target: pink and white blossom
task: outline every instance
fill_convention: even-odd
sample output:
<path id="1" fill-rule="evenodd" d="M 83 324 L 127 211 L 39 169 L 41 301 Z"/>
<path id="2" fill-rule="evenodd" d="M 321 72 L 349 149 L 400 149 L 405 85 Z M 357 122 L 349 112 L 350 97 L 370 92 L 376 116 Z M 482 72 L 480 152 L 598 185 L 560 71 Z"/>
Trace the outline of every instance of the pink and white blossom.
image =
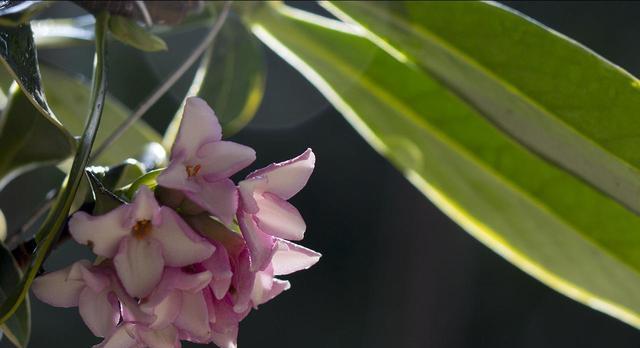
<path id="1" fill-rule="evenodd" d="M 159 185 L 182 191 L 194 202 L 228 225 L 232 222 L 238 203 L 238 194 L 235 185 L 229 177 L 244 168 L 255 160 L 255 151 L 249 147 L 228 141 L 222 141 L 222 129 L 213 111 L 201 98 L 191 97 L 186 100 L 183 116 L 177 136 L 171 152 L 170 164 L 157 179 Z"/>
<path id="2" fill-rule="evenodd" d="M 202 237 L 192 230 L 175 211 L 167 207 L 160 207 L 153 196 L 153 193 L 145 186 L 141 186 L 132 203 L 121 206 L 104 215 L 92 216 L 82 212 L 74 214 L 69 223 L 69 230 L 74 239 L 81 244 L 89 245 L 95 254 L 108 258 L 112 258 L 118 275 L 130 296 L 141 298 L 149 294 L 160 280 L 165 266 L 182 267 L 204 260 L 212 254 L 215 248 Z"/>
<path id="3" fill-rule="evenodd" d="M 303 154 L 291 160 L 270 165 L 262 169 L 253 172 L 238 184 L 241 202 L 238 214 L 238 220 L 242 233 L 251 252 L 251 267 L 253 271 L 263 270 L 267 265 L 274 251 L 277 238 L 288 240 L 303 240 L 306 225 L 301 215 L 296 208 L 287 201 L 302 189 L 306 184 L 315 166 L 315 156 L 311 149 L 307 149 Z"/>

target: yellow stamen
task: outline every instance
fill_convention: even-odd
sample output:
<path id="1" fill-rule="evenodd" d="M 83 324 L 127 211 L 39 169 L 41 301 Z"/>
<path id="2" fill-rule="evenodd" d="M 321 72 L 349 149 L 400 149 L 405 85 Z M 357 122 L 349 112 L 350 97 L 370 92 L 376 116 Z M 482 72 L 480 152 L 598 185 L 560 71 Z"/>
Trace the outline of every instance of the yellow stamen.
<path id="1" fill-rule="evenodd" d="M 188 175 L 188 177 L 192 177 L 197 175 L 201 168 L 201 165 L 199 164 L 195 164 L 197 165 L 186 165 L 186 171 Z"/>
<path id="2" fill-rule="evenodd" d="M 133 227 L 131 231 L 132 236 L 139 240 L 143 239 L 151 233 L 152 229 L 152 225 L 150 220 L 139 220 Z"/>

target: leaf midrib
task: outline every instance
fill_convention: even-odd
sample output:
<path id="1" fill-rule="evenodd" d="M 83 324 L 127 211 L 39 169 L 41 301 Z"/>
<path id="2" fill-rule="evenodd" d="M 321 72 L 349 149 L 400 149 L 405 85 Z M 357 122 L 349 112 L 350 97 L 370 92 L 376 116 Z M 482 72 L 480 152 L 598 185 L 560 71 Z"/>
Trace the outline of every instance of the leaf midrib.
<path id="1" fill-rule="evenodd" d="M 412 26 L 407 23 L 390 11 L 389 13 L 383 13 L 382 17 L 388 19 L 398 27 L 406 32 L 411 32 L 431 43 L 437 45 L 466 64 L 474 68 L 489 78 L 494 80 L 504 87 L 506 91 L 515 97 L 520 98 L 528 103 L 573 134 L 578 138 L 585 142 L 590 144 L 625 167 L 637 176 L 640 176 L 640 169 L 624 158 L 618 156 L 606 148 L 602 146 L 546 108 L 537 102 L 531 97 L 509 82 L 499 77 L 490 69 L 472 58 L 457 48 L 448 44 L 446 40 L 428 29 L 421 25 Z M 331 12 L 335 14 L 337 12 L 355 22 L 360 23 L 352 17 L 331 3 L 322 1 L 326 8 L 331 8 Z M 410 57 L 414 55 L 409 53 L 404 49 L 391 44 L 388 40 L 381 38 L 366 26 L 362 25 L 368 34 L 375 36 L 386 42 L 399 51 Z M 381 10 L 374 6 L 365 6 L 361 10 L 375 13 L 380 18 Z M 454 91 L 460 96 L 464 96 L 465 93 L 460 92 L 448 83 L 446 79 L 438 79 L 438 81 Z M 411 61 L 431 73 L 435 73 L 419 61 Z M 477 105 L 466 97 L 462 97 L 466 103 L 470 104 L 476 107 Z M 504 10 L 501 6 L 497 6 L 490 2 L 486 3 Z M 544 27 L 546 29 L 554 33 L 551 29 Z M 506 129 L 502 130 L 510 134 Z M 440 76 L 436 72 L 435 76 Z M 526 20 L 531 21 L 527 17 Z"/>
<path id="2" fill-rule="evenodd" d="M 481 169 L 502 183 L 513 192 L 522 198 L 528 201 L 542 212 L 546 214 L 566 227 L 570 231 L 580 236 L 602 253 L 630 268 L 634 274 L 640 276 L 640 269 L 635 265 L 616 254 L 605 248 L 590 236 L 580 233 L 580 229 L 576 226 L 545 206 L 540 200 L 529 194 L 521 189 L 494 169 L 487 165 L 463 147 L 451 141 L 450 137 L 438 130 L 421 119 L 418 113 L 414 111 L 403 102 L 386 92 L 364 75 L 355 71 L 347 65 L 343 64 L 340 59 L 336 59 L 336 56 L 320 47 L 313 45 L 316 55 L 324 57 L 328 61 L 332 62 L 333 66 L 354 79 L 354 81 L 360 81 L 383 100 L 403 111 L 397 113 L 416 123 L 417 125 L 433 135 L 440 141 L 448 145 L 461 156 Z M 345 27 L 344 33 L 358 37 L 363 37 Z M 285 11 L 277 10 L 283 15 L 300 22 L 300 20 L 288 14 Z M 515 146 L 522 146 L 509 138 L 505 140 Z M 325 30 L 332 30 L 320 26 L 319 27 Z M 308 25 L 316 25 L 318 24 L 304 23 Z M 343 99 L 344 103 L 350 105 L 347 101 Z M 267 27 L 263 27 L 268 31 Z"/>

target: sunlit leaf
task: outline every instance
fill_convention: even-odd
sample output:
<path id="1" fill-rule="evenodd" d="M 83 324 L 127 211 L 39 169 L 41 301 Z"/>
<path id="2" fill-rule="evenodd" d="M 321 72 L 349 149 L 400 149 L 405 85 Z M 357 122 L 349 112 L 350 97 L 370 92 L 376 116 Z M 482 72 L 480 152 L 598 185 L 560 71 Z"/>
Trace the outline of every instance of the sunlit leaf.
<path id="1" fill-rule="evenodd" d="M 29 341 L 31 329 L 30 306 L 28 295 L 27 297 L 17 310 L 15 314 L 8 319 L 5 323 L 0 326 L 0 329 L 9 340 L 18 348 L 26 348 Z M 22 275 L 19 267 L 9 250 L 7 250 L 4 244 L 0 243 L 0 302 L 6 301 L 8 295 L 19 283 Z"/>
<path id="2" fill-rule="evenodd" d="M 441 80 L 445 86 L 461 96 L 508 133 L 529 147 L 575 173 L 640 214 L 640 124 L 640 80 L 572 40 L 501 5 L 484 2 L 427 2 L 395 1 L 366 3 L 352 2 L 334 2 L 329 8 L 343 18 L 351 17 L 367 28 L 381 46 L 406 57 Z"/>
<path id="3" fill-rule="evenodd" d="M 23 171 L 42 165 L 56 163 L 72 156 L 75 150 L 75 142 L 60 124 L 51 122 L 43 116 L 33 105 L 18 86 L 14 85 L 11 91 L 8 103 L 0 116 L 0 189 L 13 177 Z"/>
<path id="4" fill-rule="evenodd" d="M 213 46 L 206 51 L 187 96 L 200 96 L 213 108 L 223 128 L 224 136 L 230 136 L 242 129 L 254 116 L 260 104 L 264 93 L 266 69 L 263 53 L 258 41 L 247 30 L 241 21 L 234 15 L 229 15 Z M 182 109 L 176 115 L 167 130 L 164 141 L 165 147 L 170 148 L 176 136 L 182 116 Z"/>
<path id="5" fill-rule="evenodd" d="M 640 328 L 640 217 L 576 177 L 546 161 L 516 142 L 440 83 L 411 64 L 404 64 L 379 48 L 350 26 L 278 5 L 262 5 L 246 13 L 253 32 L 266 44 L 297 69 L 320 90 L 374 148 L 393 162 L 415 186 L 450 217 L 475 237 L 514 264 L 551 287 L 572 298 Z"/>
<path id="6" fill-rule="evenodd" d="M 94 30 L 95 20 L 93 16 L 88 15 L 72 18 L 35 20 L 31 22 L 32 29 L 37 48 L 56 48 L 65 47 L 82 44 L 90 44 L 94 39 Z"/>

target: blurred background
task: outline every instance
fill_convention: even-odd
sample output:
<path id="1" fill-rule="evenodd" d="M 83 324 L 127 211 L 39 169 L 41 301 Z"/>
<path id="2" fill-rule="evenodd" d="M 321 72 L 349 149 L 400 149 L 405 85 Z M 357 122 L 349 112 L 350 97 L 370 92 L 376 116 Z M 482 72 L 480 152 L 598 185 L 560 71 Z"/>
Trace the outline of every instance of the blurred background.
<path id="1" fill-rule="evenodd" d="M 303 244 L 324 254 L 322 260 L 311 269 L 289 277 L 293 288 L 255 311 L 241 323 L 239 346 L 292 348 L 379 347 L 640 347 L 640 331 L 563 297 L 514 267 L 476 241 L 433 206 L 383 158 L 373 151 L 321 95 L 294 70 L 265 48 L 264 53 L 268 68 L 266 93 L 255 119 L 232 140 L 254 147 L 259 155 L 253 169 L 293 157 L 311 146 L 317 156 L 317 168 L 309 184 L 293 201 L 307 220 L 308 230 Z M 577 40 L 636 75 L 640 75 L 640 52 L 638 45 L 640 2 L 533 2 L 521 1 L 506 4 Z M 110 43 L 110 92 L 132 109 L 183 60 L 200 39 L 202 30 L 165 36 L 170 52 L 146 54 L 115 42 Z M 62 309 L 47 306 L 32 297 L 33 323 L 31 347 L 87 347 L 99 342 L 82 323 L 76 309 Z M 35 208 L 39 198 L 61 178 L 52 169 L 40 169 L 19 178 L 0 194 L 0 207 L 7 217 L 9 226 L 19 226 Z M 72 73 L 90 78 L 92 47 L 39 51 L 41 60 Z M 158 131 L 164 130 L 188 88 L 192 71 L 144 117 Z M 65 243 L 47 262 L 46 269 L 51 270 L 65 266 L 81 257 L 91 257 L 87 250 L 72 243 Z M 72 4 L 52 7 L 50 14 L 66 18 L 83 12 Z M 314 3 L 289 3 L 321 14 L 327 14 Z M 10 347 L 6 341 L 0 347 Z"/>

